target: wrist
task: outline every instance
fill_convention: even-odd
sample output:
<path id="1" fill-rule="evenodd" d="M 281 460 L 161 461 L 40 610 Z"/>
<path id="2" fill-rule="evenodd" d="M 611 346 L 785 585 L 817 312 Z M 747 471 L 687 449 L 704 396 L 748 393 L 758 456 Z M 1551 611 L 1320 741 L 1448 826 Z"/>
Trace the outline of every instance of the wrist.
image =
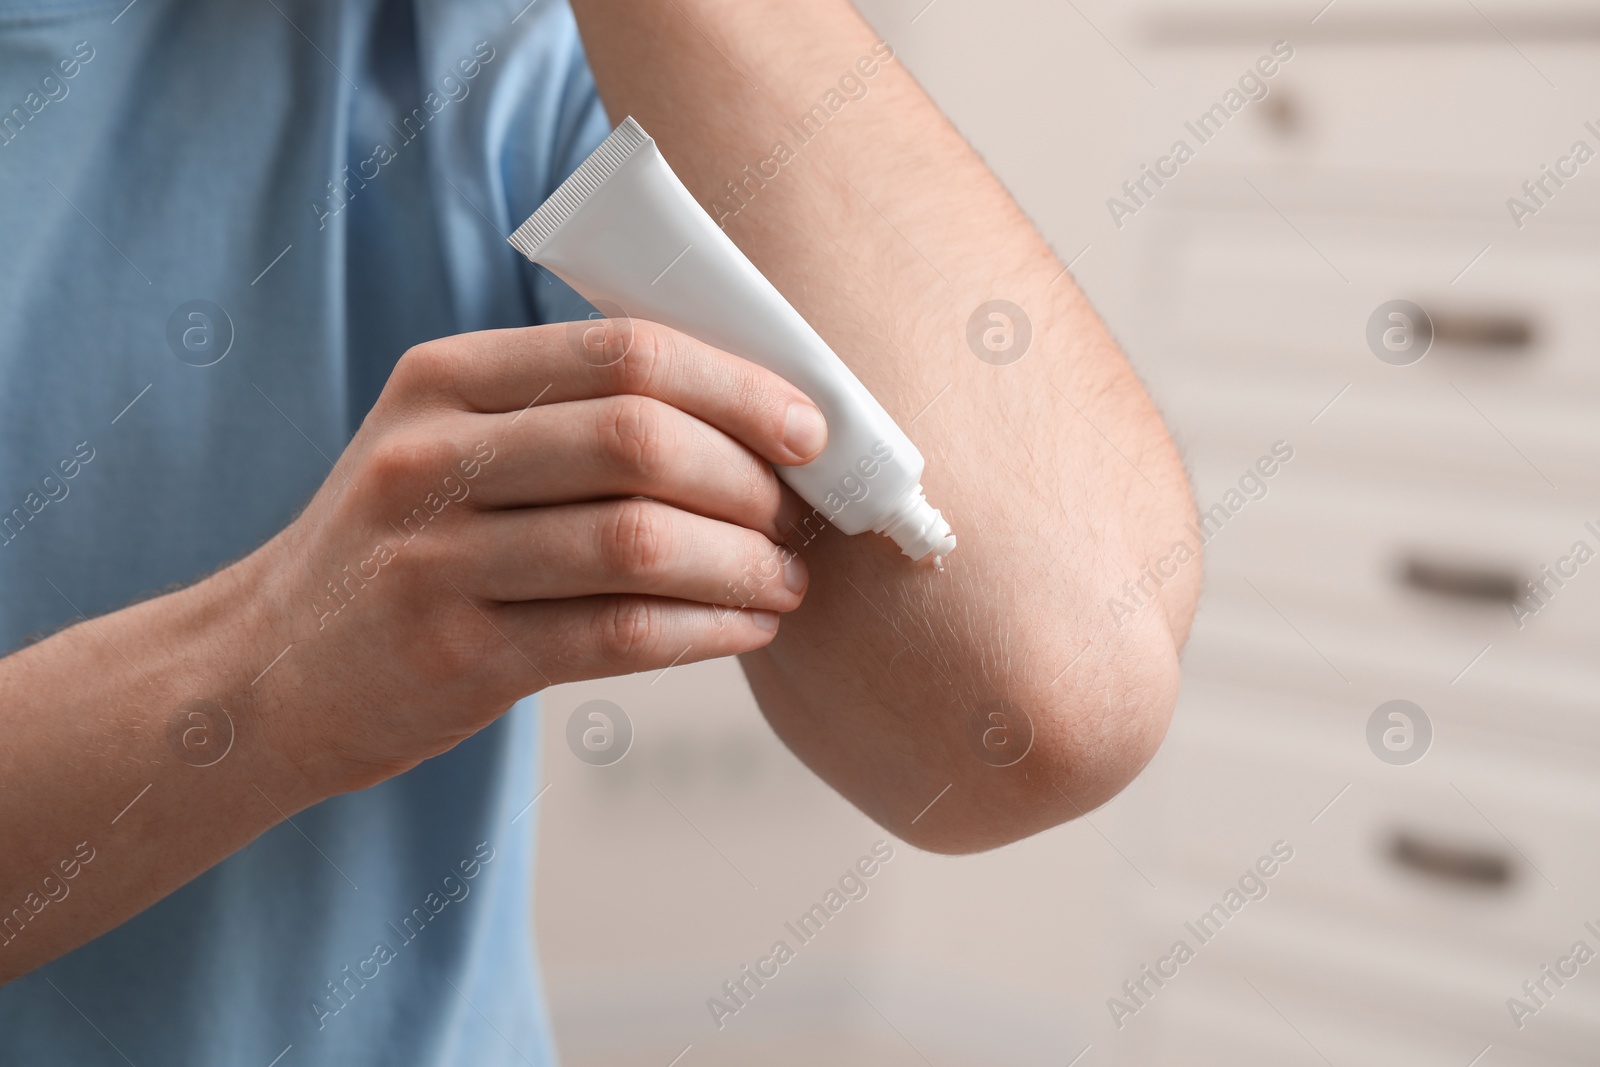
<path id="1" fill-rule="evenodd" d="M 256 552 L 176 594 L 178 636 L 171 647 L 191 650 L 196 671 L 183 688 L 194 695 L 176 712 L 168 737 L 169 747 L 194 767 L 228 762 L 246 790 L 259 789 L 287 815 L 339 792 L 308 767 L 303 708 L 325 704 L 310 687 L 280 684 L 292 673 L 284 670 L 297 651 L 286 598 L 279 594 L 275 560 L 282 550 L 276 538 Z"/>

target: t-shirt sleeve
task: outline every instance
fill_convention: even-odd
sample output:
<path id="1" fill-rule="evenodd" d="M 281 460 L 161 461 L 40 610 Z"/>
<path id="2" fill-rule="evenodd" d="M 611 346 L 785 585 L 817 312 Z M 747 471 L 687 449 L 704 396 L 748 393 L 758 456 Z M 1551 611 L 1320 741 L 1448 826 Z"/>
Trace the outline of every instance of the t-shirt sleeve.
<path id="1" fill-rule="evenodd" d="M 546 18 L 546 31 L 560 39 L 549 44 L 561 52 L 545 65 L 537 97 L 526 101 L 535 112 L 521 122 L 521 142 L 514 131 L 504 143 L 505 191 L 510 226 L 515 227 L 533 213 L 611 131 L 570 12 L 563 6 Z M 538 323 L 569 321 L 586 317 L 592 307 L 550 272 L 518 256 L 519 270 L 531 320 Z"/>

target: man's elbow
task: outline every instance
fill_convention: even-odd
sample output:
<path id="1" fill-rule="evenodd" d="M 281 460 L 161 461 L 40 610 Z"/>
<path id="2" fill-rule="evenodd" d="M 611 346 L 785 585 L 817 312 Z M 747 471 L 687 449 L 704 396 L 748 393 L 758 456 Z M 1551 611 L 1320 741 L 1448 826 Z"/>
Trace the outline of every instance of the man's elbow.
<path id="1" fill-rule="evenodd" d="M 1150 761 L 1164 738 L 1180 690 L 1179 651 L 1167 614 L 1154 610 L 1138 622 L 1093 636 L 1079 658 L 1054 679 L 1035 680 L 1006 699 L 981 702 L 961 712 L 963 737 L 950 745 L 950 791 L 928 809 L 889 829 L 917 848 L 944 854 L 968 854 L 1000 847 L 1087 814 L 1122 791 Z"/>

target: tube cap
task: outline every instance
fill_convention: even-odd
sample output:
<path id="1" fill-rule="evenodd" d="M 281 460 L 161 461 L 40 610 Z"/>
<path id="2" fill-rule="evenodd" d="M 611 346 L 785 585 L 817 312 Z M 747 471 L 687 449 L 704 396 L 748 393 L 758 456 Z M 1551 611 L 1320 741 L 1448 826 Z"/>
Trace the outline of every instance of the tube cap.
<path id="1" fill-rule="evenodd" d="M 949 555 L 956 548 L 956 539 L 949 524 L 936 509 L 927 502 L 922 487 L 919 483 L 907 492 L 894 507 L 890 509 L 883 522 L 875 531 L 891 538 L 901 549 L 904 554 L 913 560 L 921 560 L 931 553 L 940 558 Z"/>

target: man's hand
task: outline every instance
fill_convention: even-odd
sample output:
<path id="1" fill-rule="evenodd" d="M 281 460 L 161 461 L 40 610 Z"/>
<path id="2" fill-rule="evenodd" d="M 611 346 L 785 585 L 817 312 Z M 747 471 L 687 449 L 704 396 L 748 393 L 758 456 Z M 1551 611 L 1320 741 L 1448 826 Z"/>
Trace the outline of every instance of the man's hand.
<path id="1" fill-rule="evenodd" d="M 399 773 L 484 728 L 520 697 L 556 682 L 626 673 L 758 649 L 774 640 L 779 614 L 798 607 L 809 580 L 803 561 L 775 542 L 803 507 L 768 465 L 805 463 L 825 444 L 823 417 L 797 389 L 759 367 L 650 324 L 599 322 L 472 334 L 431 342 L 407 353 L 363 426 L 303 515 L 254 554 L 192 586 L 67 629 L 0 661 L 0 852 L 0 901 L 25 901 L 64 857 L 95 856 L 66 906 L 41 907 L 0 951 L 0 982 L 24 973 L 129 918 L 296 811 Z"/>
<path id="2" fill-rule="evenodd" d="M 769 464 L 803 464 L 825 443 L 822 415 L 798 390 L 770 372 L 652 323 L 598 321 L 586 326 L 553 326 L 463 335 L 424 344 L 405 354 L 371 414 L 305 513 L 246 565 L 261 571 L 279 638 L 296 650 L 270 677 L 279 745 L 323 793 L 358 788 L 405 770 L 483 728 L 520 697 L 555 683 L 634 672 L 754 650 L 774 639 L 780 613 L 798 607 L 808 579 L 802 559 L 776 542 L 801 506 Z"/>

